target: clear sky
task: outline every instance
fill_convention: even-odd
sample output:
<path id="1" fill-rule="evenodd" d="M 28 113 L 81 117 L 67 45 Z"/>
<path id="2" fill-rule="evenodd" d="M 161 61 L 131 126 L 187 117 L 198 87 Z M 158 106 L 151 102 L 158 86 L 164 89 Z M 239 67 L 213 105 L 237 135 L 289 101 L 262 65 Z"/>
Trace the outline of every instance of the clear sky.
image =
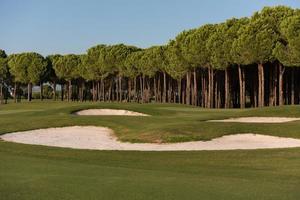
<path id="1" fill-rule="evenodd" d="M 296 8 L 300 8 L 300 0 L 0 0 L 0 49 L 4 49 L 8 53 L 17 53 L 27 51 L 34 51 L 46 55 L 57 53 L 65 54 L 68 53 L 84 53 L 86 49 L 94 45 L 102 43 L 109 44 L 122 43 L 134 45 L 141 47 L 164 44 L 174 37 L 180 32 L 186 29 L 194 28 L 206 23 L 212 23 L 221 22 L 229 18 L 236 17 L 251 16 L 254 11 L 258 11 L 265 6 L 282 5 L 287 5 Z"/>

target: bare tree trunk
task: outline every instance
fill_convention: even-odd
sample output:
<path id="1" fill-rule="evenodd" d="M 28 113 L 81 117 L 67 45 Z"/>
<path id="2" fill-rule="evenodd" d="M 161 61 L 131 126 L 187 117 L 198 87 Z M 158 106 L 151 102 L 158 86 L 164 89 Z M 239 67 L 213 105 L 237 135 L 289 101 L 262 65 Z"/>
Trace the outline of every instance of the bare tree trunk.
<path id="1" fill-rule="evenodd" d="M 100 84 L 99 80 L 97 80 L 96 85 L 96 101 L 100 101 L 101 92 L 100 89 Z"/>
<path id="2" fill-rule="evenodd" d="M 70 101 L 72 93 L 72 84 L 70 79 L 68 82 L 68 98 L 67 96 L 68 103 Z"/>
<path id="3" fill-rule="evenodd" d="M 205 81 L 205 77 L 203 72 L 202 70 L 201 79 L 201 84 L 202 88 L 201 95 L 201 105 L 202 107 L 206 107 L 206 94 L 205 96 L 206 92 L 206 90 L 205 83 L 206 85 Z"/>
<path id="4" fill-rule="evenodd" d="M 178 81 L 178 103 L 182 103 L 181 98 L 181 91 L 182 79 L 181 79 L 179 80 Z"/>
<path id="5" fill-rule="evenodd" d="M 283 104 L 283 75 L 285 70 L 281 64 L 279 63 L 278 67 L 279 79 L 279 89 L 278 87 L 279 91 L 279 106 L 282 106 Z"/>
<path id="6" fill-rule="evenodd" d="M 218 89 L 217 96 L 218 94 L 217 100 L 217 104 L 218 106 L 216 107 L 221 108 L 221 88 L 219 84 L 218 83 L 217 91 Z"/>
<path id="7" fill-rule="evenodd" d="M 259 107 L 263 107 L 264 105 L 264 71 L 263 64 L 261 63 L 259 64 L 258 65 L 258 105 Z"/>
<path id="8" fill-rule="evenodd" d="M 157 79 L 157 75 L 154 75 L 154 80 L 153 78 L 154 84 L 154 88 L 155 102 L 157 103 L 159 98 L 158 95 L 159 97 L 158 92 L 158 88 Z"/>
<path id="9" fill-rule="evenodd" d="M 83 102 L 84 98 L 84 92 L 85 86 L 85 82 L 83 79 L 81 82 L 81 89 L 80 93 L 81 91 L 80 97 L 80 101 Z"/>
<path id="10" fill-rule="evenodd" d="M 286 105 L 289 105 L 290 103 L 290 97 L 289 92 L 290 94 L 289 86 L 288 73 L 286 73 L 285 76 L 285 81 L 286 79 L 285 84 L 285 100 L 284 101 Z"/>
<path id="11" fill-rule="evenodd" d="M 185 104 L 186 98 L 186 88 L 185 90 L 186 86 L 186 82 L 185 79 L 182 79 L 181 90 L 181 100 L 182 104 Z"/>
<path id="12" fill-rule="evenodd" d="M 173 103 L 176 103 L 176 91 L 175 90 L 177 82 L 173 81 L 171 82 L 173 82 L 172 86 L 173 90 L 172 88 L 173 92 Z"/>
<path id="13" fill-rule="evenodd" d="M 93 101 L 96 101 L 96 90 L 95 81 L 92 81 L 92 97 Z"/>
<path id="14" fill-rule="evenodd" d="M 191 97 L 190 99 L 191 91 L 191 79 L 190 75 L 191 77 L 191 73 L 189 70 L 186 75 L 186 104 L 190 105 L 191 101 L 190 103 Z"/>
<path id="15" fill-rule="evenodd" d="M 116 99 L 119 103 L 120 98 L 119 100 L 119 77 L 117 77 L 116 81 L 115 85 L 116 83 Z"/>
<path id="16" fill-rule="evenodd" d="M 158 94 L 158 100 L 161 104 L 162 100 L 162 96 L 161 85 L 161 79 L 160 81 L 161 77 L 161 73 L 159 73 L 158 76 L 157 88 Z"/>
<path id="17" fill-rule="evenodd" d="M 229 108 L 230 106 L 230 99 L 229 92 L 230 94 L 229 89 L 229 72 L 228 68 L 225 68 L 225 82 L 224 80 L 225 84 L 225 108 Z"/>
<path id="18" fill-rule="evenodd" d="M 54 81 L 53 84 L 53 100 L 56 101 L 56 81 Z"/>
<path id="19" fill-rule="evenodd" d="M 136 94 L 137 96 L 137 77 L 135 77 L 134 80 L 134 91 L 133 96 L 134 102 L 137 102 L 136 96 L 137 98 Z"/>
<path id="20" fill-rule="evenodd" d="M 208 85 L 207 100 L 207 104 L 206 102 L 207 108 L 211 108 L 211 71 L 209 66 L 208 71 Z"/>
<path id="21" fill-rule="evenodd" d="M 245 108 L 245 77 L 244 68 L 243 70 L 239 64 L 238 66 L 239 78 L 239 82 L 240 98 L 240 108 Z"/>
<path id="22" fill-rule="evenodd" d="M 218 108 L 219 108 L 218 101 L 218 89 L 219 85 L 218 87 L 218 82 L 217 73 L 216 75 L 215 84 L 214 88 L 215 86 L 214 93 L 214 97 L 215 107 Z"/>
<path id="23" fill-rule="evenodd" d="M 294 77 L 295 74 L 294 73 L 295 71 L 293 67 L 291 70 L 291 105 L 294 105 L 295 103 L 295 84 L 294 86 L 295 80 L 295 75 Z"/>
<path id="24" fill-rule="evenodd" d="M 115 79 L 114 76 L 111 80 L 111 88 L 112 86 L 111 91 L 111 100 L 114 101 L 116 100 L 116 89 L 118 89 L 114 87 L 116 86 L 117 88 L 117 84 Z"/>
<path id="25" fill-rule="evenodd" d="M 112 100 L 112 87 L 113 83 L 111 82 L 114 80 L 110 79 L 109 82 L 109 86 L 108 97 L 108 101 L 111 102 Z"/>
<path id="26" fill-rule="evenodd" d="M 17 82 L 15 82 L 14 87 L 14 102 L 17 103 L 17 86 L 18 86 Z"/>
<path id="27" fill-rule="evenodd" d="M 143 91 L 142 98 L 143 96 L 142 101 L 144 104 L 146 101 L 146 92 L 147 94 L 146 87 L 146 83 L 145 78 L 146 80 L 145 75 L 143 75 L 143 81 L 142 79 L 143 83 Z"/>
<path id="28" fill-rule="evenodd" d="M 1 81 L 0 86 L 0 104 L 3 104 L 4 102 L 4 95 L 3 88 L 3 84 Z"/>
<path id="29" fill-rule="evenodd" d="M 278 69 L 276 65 L 274 68 L 273 79 L 274 83 L 273 84 L 273 91 L 274 103 L 273 101 L 274 105 L 275 106 L 276 106 L 278 101 L 277 100 L 277 92 L 278 76 Z"/>
<path id="30" fill-rule="evenodd" d="M 197 75 L 196 70 L 195 68 L 193 73 L 194 86 L 194 90 L 193 94 L 194 98 L 194 105 L 197 106 L 198 104 L 198 96 L 197 81 Z"/>
<path id="31" fill-rule="evenodd" d="M 274 106 L 274 92 L 273 92 L 275 80 L 274 79 L 274 75 L 273 77 L 274 71 L 273 66 L 271 66 L 267 69 L 269 69 L 269 106 Z"/>
<path id="32" fill-rule="evenodd" d="M 163 72 L 163 103 L 166 103 L 167 95 L 167 87 L 166 78 L 166 74 L 167 73 Z"/>
<path id="33" fill-rule="evenodd" d="M 123 99 L 122 88 L 122 77 L 120 74 L 119 79 L 119 100 L 121 103 Z"/>
<path id="34" fill-rule="evenodd" d="M 169 77 L 168 86 L 168 102 L 171 103 L 172 99 L 172 81 Z"/>
<path id="35" fill-rule="evenodd" d="M 213 99 L 214 101 L 213 97 L 214 83 L 214 72 L 212 67 L 210 66 L 208 70 L 209 73 L 208 74 L 209 78 L 208 83 L 208 99 L 207 106 L 208 108 L 212 108 L 213 106 Z"/>
<path id="36" fill-rule="evenodd" d="M 28 92 L 28 95 L 27 95 L 29 103 L 32 99 L 32 83 L 28 83 L 28 90 L 27 88 Z"/>
<path id="37" fill-rule="evenodd" d="M 140 84 L 140 93 L 139 91 L 140 95 L 141 101 L 143 104 L 144 99 L 143 92 L 144 94 L 143 87 L 143 79 L 141 74 L 140 78 L 140 82 L 139 80 Z"/>
<path id="38" fill-rule="evenodd" d="M 61 84 L 61 101 L 64 101 L 64 84 Z"/>
<path id="39" fill-rule="evenodd" d="M 104 81 L 102 77 L 100 80 L 100 86 L 99 91 L 100 89 L 99 101 L 104 101 L 105 97 L 104 88 Z"/>
<path id="40" fill-rule="evenodd" d="M 160 73 L 158 73 L 156 82 L 157 92 L 157 102 L 162 103 L 162 99 L 161 86 L 161 79 L 160 81 L 161 76 Z"/>

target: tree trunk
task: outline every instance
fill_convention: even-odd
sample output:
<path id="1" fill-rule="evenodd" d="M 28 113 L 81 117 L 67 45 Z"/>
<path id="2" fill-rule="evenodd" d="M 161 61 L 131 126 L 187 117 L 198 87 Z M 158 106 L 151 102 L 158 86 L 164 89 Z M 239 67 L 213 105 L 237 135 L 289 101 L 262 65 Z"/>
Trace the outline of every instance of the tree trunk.
<path id="1" fill-rule="evenodd" d="M 142 83 L 143 87 L 142 92 L 143 90 L 142 99 L 142 103 L 145 103 L 146 99 L 146 90 L 145 92 L 146 89 L 145 76 L 144 74 L 142 78 L 144 79 L 142 79 L 143 85 Z"/>
<path id="2" fill-rule="evenodd" d="M 28 83 L 28 101 L 30 102 L 32 99 L 32 83 Z"/>
<path id="3" fill-rule="evenodd" d="M 214 72 L 211 66 L 210 68 L 209 66 L 208 70 L 208 74 L 209 78 L 208 83 L 208 91 L 207 106 L 208 108 L 212 108 L 213 106 L 213 99 L 214 101 L 213 97 L 214 83 Z"/>
<path id="4" fill-rule="evenodd" d="M 190 82 L 191 78 L 191 73 L 189 70 L 186 75 L 186 104 L 189 105 L 190 105 L 191 101 L 190 103 L 191 97 L 190 99 L 191 93 L 191 80 Z"/>
<path id="5" fill-rule="evenodd" d="M 193 73 L 194 88 L 193 96 L 194 100 L 194 105 L 197 106 L 198 104 L 198 96 L 197 81 L 197 75 L 196 70 L 195 68 Z"/>
<path id="6" fill-rule="evenodd" d="M 169 77 L 168 84 L 168 102 L 171 103 L 172 99 L 172 81 Z"/>
<path id="7" fill-rule="evenodd" d="M 211 108 L 211 86 L 210 88 L 211 82 L 211 71 L 209 67 L 208 70 L 208 85 L 207 100 L 207 104 L 206 102 L 207 108 Z"/>
<path id="8" fill-rule="evenodd" d="M 201 95 L 201 105 L 202 107 L 206 107 L 206 94 L 205 96 L 206 92 L 206 90 L 205 83 L 206 85 L 205 81 L 205 77 L 203 72 L 202 70 L 201 79 L 201 84 L 202 88 Z"/>
<path id="9" fill-rule="evenodd" d="M 230 96 L 229 85 L 229 72 L 228 68 L 225 68 L 225 82 L 224 80 L 225 84 L 225 108 L 229 108 L 230 106 L 230 98 L 229 94 Z"/>
<path id="10" fill-rule="evenodd" d="M 274 106 L 276 106 L 278 101 L 277 100 L 277 92 L 278 76 L 278 70 L 277 66 L 275 66 L 273 76 L 273 82 L 274 80 L 273 86 L 273 90 Z"/>
<path id="11" fill-rule="evenodd" d="M 40 85 L 40 100 L 43 101 L 43 83 L 41 80 Z"/>
<path id="12" fill-rule="evenodd" d="M 56 101 L 56 81 L 54 81 L 53 84 L 53 100 Z"/>
<path id="13" fill-rule="evenodd" d="M 14 87 L 14 102 L 17 103 L 17 82 L 15 82 Z"/>
<path id="14" fill-rule="evenodd" d="M 240 65 L 238 65 L 239 81 L 240 98 L 240 108 L 245 108 L 245 76 L 244 69 L 242 69 Z"/>
<path id="15" fill-rule="evenodd" d="M 283 76 L 285 76 L 285 81 L 286 79 L 285 84 L 285 100 L 284 101 L 286 105 L 289 105 L 290 103 L 290 97 L 289 93 L 290 94 L 289 86 L 289 82 L 288 78 L 289 80 L 288 73 L 287 73 Z"/>
<path id="16" fill-rule="evenodd" d="M 269 98 L 269 106 L 274 106 L 274 92 L 273 92 L 275 80 L 274 79 L 274 75 L 273 77 L 274 71 L 273 66 L 271 66 L 267 69 L 269 69 L 269 96 L 268 94 Z"/>
<path id="17" fill-rule="evenodd" d="M 221 103 L 221 88 L 219 84 L 218 85 L 217 90 L 218 88 L 217 96 L 218 94 L 217 101 L 218 108 L 221 108 L 222 104 Z"/>
<path id="18" fill-rule="evenodd" d="M 154 91 L 155 101 L 157 104 L 158 101 L 157 88 L 156 76 L 155 74 L 153 79 L 154 83 Z"/>
<path id="19" fill-rule="evenodd" d="M 258 105 L 259 107 L 263 107 L 264 105 L 264 71 L 263 64 L 261 63 L 259 64 L 258 65 Z"/>
<path id="20" fill-rule="evenodd" d="M 135 103 L 137 101 L 136 97 L 137 91 L 137 77 L 135 77 L 134 80 L 134 88 L 133 97 Z"/>
<path id="21" fill-rule="evenodd" d="M 166 103 L 167 95 L 167 87 L 166 78 L 166 74 L 167 73 L 163 72 L 163 103 Z"/>
<path id="22" fill-rule="evenodd" d="M 83 102 L 84 98 L 84 92 L 85 86 L 85 82 L 83 79 L 81 82 L 81 89 L 80 93 L 81 91 L 80 97 L 80 101 Z"/>
<path id="23" fill-rule="evenodd" d="M 294 85 L 295 82 L 295 78 L 294 73 L 295 71 L 293 67 L 291 70 L 291 105 L 294 105 L 295 103 L 295 83 Z"/>
<path id="24" fill-rule="evenodd" d="M 112 81 L 110 78 L 109 85 L 108 98 L 109 103 L 110 102 L 112 98 Z"/>
<path id="25" fill-rule="evenodd" d="M 100 86 L 100 82 L 101 81 L 97 80 L 96 85 L 96 101 L 100 101 L 101 93 Z"/>
<path id="26" fill-rule="evenodd" d="M 157 85 L 158 97 L 158 102 L 160 102 L 161 104 L 162 100 L 162 96 L 161 85 L 161 75 L 159 72 L 158 77 Z"/>
<path id="27" fill-rule="evenodd" d="M 140 78 L 140 82 L 139 80 L 140 84 L 140 92 L 139 90 L 140 95 L 139 95 L 141 99 L 142 104 L 144 100 L 143 93 L 144 93 L 143 90 L 143 79 L 141 74 Z"/>
<path id="28" fill-rule="evenodd" d="M 215 86 L 214 91 L 214 97 L 215 107 L 218 108 L 219 108 L 218 101 L 218 86 L 219 88 L 218 84 L 218 80 L 217 75 L 219 74 L 216 74 L 215 84 L 214 88 Z"/>
<path id="29" fill-rule="evenodd" d="M 68 93 L 67 97 L 67 101 L 69 102 L 71 98 L 72 90 L 72 84 L 70 79 L 68 82 L 68 89 L 67 93 Z"/>
<path id="30" fill-rule="evenodd" d="M 61 101 L 64 101 L 64 84 L 61 84 Z"/>
<path id="31" fill-rule="evenodd" d="M 92 98 L 94 102 L 96 99 L 96 94 L 95 89 L 96 91 L 95 86 L 95 81 L 92 81 Z"/>
<path id="32" fill-rule="evenodd" d="M 279 106 L 282 106 L 283 104 L 283 75 L 285 70 L 281 64 L 279 62 L 278 68 L 279 78 L 278 83 L 279 81 L 278 91 L 279 89 Z"/>
<path id="33" fill-rule="evenodd" d="M 122 88 L 122 76 L 119 76 L 119 88 L 118 86 L 119 90 L 119 100 L 121 103 L 123 99 Z"/>
<path id="34" fill-rule="evenodd" d="M 181 91 L 182 79 L 178 80 L 178 103 L 179 103 L 183 102 L 181 100 Z"/>
<path id="35" fill-rule="evenodd" d="M 3 88 L 3 84 L 1 81 L 0 86 L 0 104 L 3 104 L 4 102 L 4 95 Z"/>

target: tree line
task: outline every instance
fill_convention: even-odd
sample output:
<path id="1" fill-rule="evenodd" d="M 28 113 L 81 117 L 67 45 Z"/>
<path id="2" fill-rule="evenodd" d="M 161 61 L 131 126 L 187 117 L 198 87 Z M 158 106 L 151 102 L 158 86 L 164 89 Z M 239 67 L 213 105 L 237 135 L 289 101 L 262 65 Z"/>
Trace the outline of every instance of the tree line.
<path id="1" fill-rule="evenodd" d="M 28 101 L 32 100 L 32 87 L 39 84 L 41 89 L 40 98 L 43 99 L 43 84 L 50 84 L 53 90 L 53 100 L 59 99 L 70 101 L 100 101 L 137 102 L 146 103 L 152 101 L 166 103 L 179 103 L 210 108 L 258 107 L 300 103 L 300 79 L 297 78 L 300 74 L 300 10 L 284 6 L 266 7 L 247 18 L 233 18 L 218 24 L 207 24 L 195 29 L 184 31 L 166 45 L 152 47 L 144 49 L 123 44 L 111 45 L 99 45 L 89 48 L 85 54 L 79 55 L 50 55 L 46 57 L 34 52 L 6 55 L 5 51 L 0 50 L 0 103 L 11 96 L 17 102 L 22 92 L 27 94 Z M 61 88 L 58 95 L 57 84 Z"/>

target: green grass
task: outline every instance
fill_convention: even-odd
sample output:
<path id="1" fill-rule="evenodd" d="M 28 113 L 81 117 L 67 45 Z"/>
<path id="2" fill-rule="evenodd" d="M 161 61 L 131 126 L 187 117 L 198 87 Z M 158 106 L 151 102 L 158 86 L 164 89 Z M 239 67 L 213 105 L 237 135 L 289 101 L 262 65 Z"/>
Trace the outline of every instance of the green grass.
<path id="1" fill-rule="evenodd" d="M 28 199 L 118 199 L 123 200 L 146 199 L 237 199 L 271 199 L 300 199 L 300 148 L 286 149 L 235 151 L 164 152 L 103 151 L 88 151 L 20 144 L 0 141 L 0 199 L 8 200 L 13 199 L 19 200 Z M 300 117 L 300 106 L 290 106 L 274 108 L 235 110 L 209 110 L 188 106 L 165 104 L 106 104 L 92 103 L 32 102 L 28 103 L 0 105 L 0 133 L 57 126 L 80 125 L 93 125 L 111 127 L 122 141 L 138 142 L 206 140 L 226 134 L 251 132 L 288 137 L 300 138 L 300 122 L 292 122 L 278 125 L 256 124 L 221 123 L 209 123 L 204 121 L 211 119 L 221 119 L 230 117 L 251 116 L 287 116 Z M 111 117 L 105 116 L 99 117 L 79 116 L 71 115 L 72 112 L 87 108 L 112 108 L 127 109 L 150 114 L 150 117 Z"/>
<path id="2" fill-rule="evenodd" d="M 0 134 L 14 131 L 18 131 L 41 128 L 66 126 L 75 125 L 88 125 L 105 126 L 113 129 L 120 140 L 132 142 L 158 142 L 156 141 L 169 142 L 189 141 L 198 140 L 209 140 L 224 135 L 238 133 L 256 133 L 286 137 L 300 138 L 300 121 L 291 122 L 282 124 L 253 124 L 233 123 L 205 122 L 211 119 L 223 119 L 231 117 L 252 116 L 279 116 L 300 117 L 300 106 L 292 106 L 257 109 L 229 109 L 231 110 L 204 109 L 197 107 L 167 104 L 127 104 L 105 103 L 65 103 L 48 101 L 43 103 L 38 102 L 4 105 L 0 106 Z M 76 116 L 71 114 L 72 112 L 88 108 L 106 108 L 127 109 L 152 115 L 148 117 L 137 117 L 131 116 L 127 117 L 121 116 Z"/>

